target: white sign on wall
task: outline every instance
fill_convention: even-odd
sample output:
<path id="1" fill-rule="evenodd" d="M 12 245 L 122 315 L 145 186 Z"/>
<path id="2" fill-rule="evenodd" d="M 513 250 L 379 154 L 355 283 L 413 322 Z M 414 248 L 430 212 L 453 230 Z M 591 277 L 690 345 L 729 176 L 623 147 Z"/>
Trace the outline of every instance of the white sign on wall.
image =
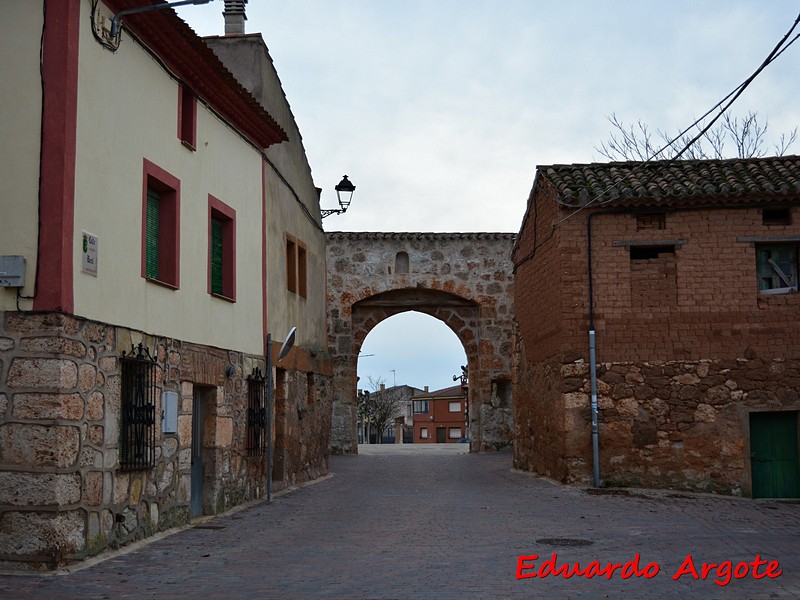
<path id="1" fill-rule="evenodd" d="M 86 231 L 82 231 L 82 272 L 95 276 L 97 276 L 98 247 L 98 237 Z"/>

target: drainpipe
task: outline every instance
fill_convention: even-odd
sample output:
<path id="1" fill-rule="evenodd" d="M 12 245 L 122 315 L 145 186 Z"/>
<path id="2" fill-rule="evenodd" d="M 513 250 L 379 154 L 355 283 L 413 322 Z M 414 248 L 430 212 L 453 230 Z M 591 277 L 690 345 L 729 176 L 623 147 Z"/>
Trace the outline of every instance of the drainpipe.
<path id="1" fill-rule="evenodd" d="M 587 249 L 588 273 L 589 319 L 589 346 L 591 393 L 592 446 L 593 462 L 593 482 L 595 488 L 600 488 L 599 449 L 598 406 L 596 356 L 596 336 L 594 320 L 593 299 L 592 249 L 591 240 L 591 226 L 593 217 L 603 213 L 591 212 L 587 219 Z"/>

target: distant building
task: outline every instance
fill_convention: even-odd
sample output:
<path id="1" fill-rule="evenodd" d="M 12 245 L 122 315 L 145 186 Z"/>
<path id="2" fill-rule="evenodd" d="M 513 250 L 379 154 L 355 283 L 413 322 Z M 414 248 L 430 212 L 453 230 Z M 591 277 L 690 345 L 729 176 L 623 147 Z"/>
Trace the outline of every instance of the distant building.
<path id="1" fill-rule="evenodd" d="M 514 389 L 514 463 L 517 468 L 534 471 L 562 481 L 592 482 L 595 457 L 603 483 L 677 488 L 750 496 L 800 496 L 800 457 L 798 453 L 798 416 L 800 412 L 800 294 L 798 290 L 800 235 L 800 157 L 539 166 L 514 253 L 517 325 Z M 593 453 L 592 384 L 596 382 L 599 454 Z M 596 370 L 590 370 L 590 330 L 596 342 Z"/>
<path id="2" fill-rule="evenodd" d="M 379 392 L 369 392 L 383 394 L 389 401 L 397 403 L 397 416 L 392 420 L 381 434 L 381 443 L 413 443 L 413 418 L 411 398 L 416 394 L 423 392 L 421 389 L 406 385 L 393 386 L 387 388 L 382 383 Z M 363 418 L 359 415 L 358 424 L 358 443 L 369 444 L 378 443 L 378 433 L 374 425 L 365 422 Z M 359 394 L 364 393 L 359 390 Z"/>
<path id="3" fill-rule="evenodd" d="M 425 391 L 412 397 L 411 401 L 413 405 L 414 443 L 455 443 L 467 437 L 467 426 L 468 420 L 465 391 L 460 385 L 450 387 L 432 392 Z"/>

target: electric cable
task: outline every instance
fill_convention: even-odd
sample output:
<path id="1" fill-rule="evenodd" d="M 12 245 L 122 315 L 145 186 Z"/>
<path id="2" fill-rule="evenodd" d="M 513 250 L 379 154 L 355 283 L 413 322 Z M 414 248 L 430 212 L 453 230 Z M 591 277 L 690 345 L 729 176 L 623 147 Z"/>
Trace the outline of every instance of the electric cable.
<path id="1" fill-rule="evenodd" d="M 682 149 L 672 157 L 666 160 L 667 163 L 676 161 L 711 128 L 716 121 L 725 113 L 762 71 L 779 57 L 799 38 L 800 34 L 795 35 L 787 44 L 787 40 L 800 23 L 800 13 L 788 31 L 781 39 L 753 73 L 710 109 L 648 158 L 634 166 L 629 172 L 618 181 L 595 194 L 593 198 L 569 214 L 554 223 L 548 236 L 540 242 L 536 244 L 536 231 L 534 231 L 534 244 L 532 250 L 521 259 L 514 263 L 513 269 L 515 273 L 517 268 L 534 257 L 537 250 L 552 238 L 557 227 L 581 212 L 596 205 L 603 205 L 614 200 L 614 198 L 602 201 L 602 197 L 615 188 L 629 180 L 637 172 L 666 150 L 671 147 L 690 131 L 701 124 L 706 117 L 719 108 L 719 112 L 699 133 L 686 143 Z M 534 206 L 534 217 L 538 211 Z"/>

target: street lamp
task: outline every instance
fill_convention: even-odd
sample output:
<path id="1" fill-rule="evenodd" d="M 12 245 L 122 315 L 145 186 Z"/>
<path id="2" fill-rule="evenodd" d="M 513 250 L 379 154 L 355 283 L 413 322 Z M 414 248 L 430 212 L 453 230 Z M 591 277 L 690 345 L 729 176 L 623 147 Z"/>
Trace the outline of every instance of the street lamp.
<path id="1" fill-rule="evenodd" d="M 344 214 L 348 208 L 351 202 L 352 196 L 356 188 L 349 179 L 347 175 L 344 175 L 342 180 L 335 187 L 335 188 L 340 209 L 321 209 L 321 217 L 324 218 L 333 214 Z"/>

